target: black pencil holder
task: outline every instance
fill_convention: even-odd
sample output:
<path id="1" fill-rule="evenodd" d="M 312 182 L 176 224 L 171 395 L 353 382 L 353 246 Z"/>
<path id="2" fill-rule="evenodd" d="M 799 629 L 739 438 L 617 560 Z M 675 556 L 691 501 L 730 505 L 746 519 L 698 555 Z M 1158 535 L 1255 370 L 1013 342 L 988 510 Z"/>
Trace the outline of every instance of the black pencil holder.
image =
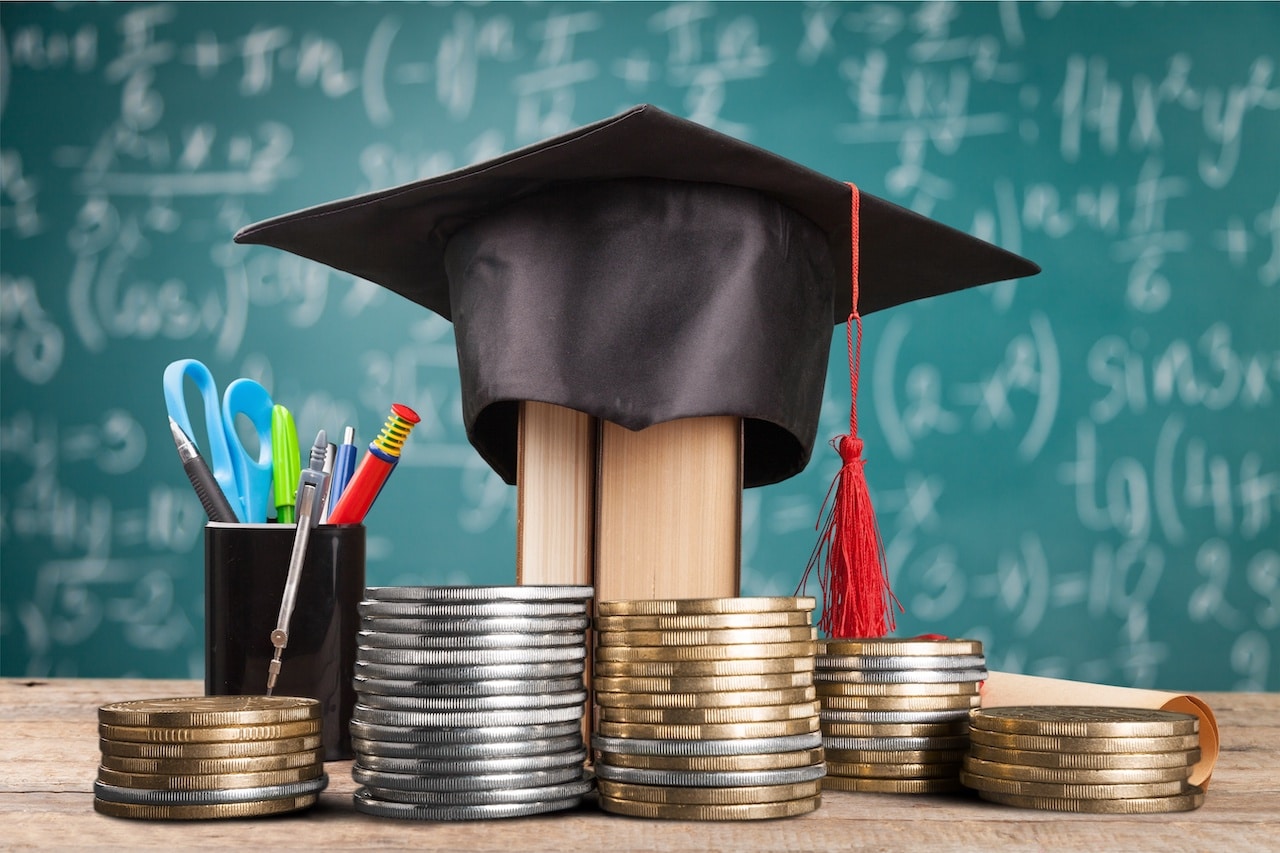
<path id="1" fill-rule="evenodd" d="M 323 721 L 323 756 L 325 761 L 352 759 L 349 726 L 355 702 L 353 679 L 360 604 L 365 584 L 365 529 L 364 525 L 319 526 L 311 530 L 303 568 L 274 695 L 311 697 L 321 702 Z M 260 695 L 265 692 L 268 667 L 275 651 L 269 637 L 276 626 L 296 533 L 293 524 L 230 524 L 210 522 L 205 529 L 205 695 Z"/>

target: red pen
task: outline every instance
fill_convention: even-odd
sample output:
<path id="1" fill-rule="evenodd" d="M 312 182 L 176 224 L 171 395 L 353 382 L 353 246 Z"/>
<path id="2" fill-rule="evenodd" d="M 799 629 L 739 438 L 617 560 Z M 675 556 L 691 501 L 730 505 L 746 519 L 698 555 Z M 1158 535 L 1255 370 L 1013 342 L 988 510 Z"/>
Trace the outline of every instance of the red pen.
<path id="1" fill-rule="evenodd" d="M 390 415 L 382 431 L 369 445 L 368 452 L 361 461 L 350 481 L 327 518 L 329 524 L 357 524 L 362 522 L 391 472 L 398 462 L 404 442 L 420 418 L 413 410 L 402 404 L 392 404 Z"/>

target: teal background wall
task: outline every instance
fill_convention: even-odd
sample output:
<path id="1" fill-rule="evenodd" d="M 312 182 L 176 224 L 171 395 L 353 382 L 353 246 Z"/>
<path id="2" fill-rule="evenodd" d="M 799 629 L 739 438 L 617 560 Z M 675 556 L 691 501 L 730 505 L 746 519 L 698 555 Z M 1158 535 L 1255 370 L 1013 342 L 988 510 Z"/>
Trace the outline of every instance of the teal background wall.
<path id="1" fill-rule="evenodd" d="M 159 377 L 170 359 L 196 356 L 221 380 L 254 376 L 295 413 L 302 436 L 352 423 L 367 443 L 396 399 L 425 415 L 369 520 L 370 583 L 513 583 L 515 494 L 484 467 L 463 436 L 450 325 L 379 288 L 273 250 L 231 244 L 240 225 L 304 206 L 437 174 L 647 102 L 735 135 L 1023 254 L 1044 266 L 1041 277 L 940 298 L 867 318 L 860 409 L 870 479 L 902 614 L 898 633 L 938 632 L 984 639 L 992 667 L 1123 684 L 1194 689 L 1277 689 L 1280 679 L 1280 6 L 1273 4 L 547 3 L 530 4 L 10 4 L 0 7 L 0 670 L 7 676 L 199 676 L 202 670 L 202 512 L 179 467 L 165 424 Z M 744 495 L 743 593 L 790 593 L 802 573 L 837 456 L 824 443 L 846 428 L 849 388 L 838 328 L 817 451 L 804 475 Z"/>

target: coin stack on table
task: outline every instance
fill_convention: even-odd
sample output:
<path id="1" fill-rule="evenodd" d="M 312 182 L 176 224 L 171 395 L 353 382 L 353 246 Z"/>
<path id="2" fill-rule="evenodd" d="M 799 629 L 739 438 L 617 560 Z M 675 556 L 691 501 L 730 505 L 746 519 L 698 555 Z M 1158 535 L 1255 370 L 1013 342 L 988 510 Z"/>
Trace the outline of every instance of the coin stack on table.
<path id="1" fill-rule="evenodd" d="M 1203 804 L 1204 790 L 1186 781 L 1200 756 L 1198 745 L 1198 720 L 1194 715 L 1147 709 L 1077 706 L 1011 706 L 980 709 L 971 716 L 971 749 L 960 779 L 985 799 L 1006 805 L 1055 811 L 1130 814 L 1190 811 Z"/>
<path id="2" fill-rule="evenodd" d="M 512 587 L 369 587 L 360 606 L 361 624 L 355 669 L 356 702 L 351 725 L 357 810 L 378 816 L 433 820 L 465 820 L 520 816 L 572 808 L 593 788 L 581 728 L 587 696 L 583 680 L 591 586 L 520 586 Z"/>
<path id="3" fill-rule="evenodd" d="M 820 806 L 821 778 L 825 774 L 813 681 L 815 634 L 810 622 L 814 599 L 804 597 L 646 600 L 598 602 L 593 670 L 597 722 L 592 741 L 601 807 L 611 813 L 654 818 L 709 820 L 732 820 L 786 817 L 813 811 Z"/>
<path id="4" fill-rule="evenodd" d="M 820 642 L 814 678 L 821 707 L 822 732 L 828 767 L 823 790 L 901 793 L 936 793 L 962 790 L 959 777 L 968 744 L 969 712 L 980 703 L 979 688 L 987 673 L 981 642 L 961 639 L 882 638 L 878 639 L 831 639 Z"/>
<path id="5" fill-rule="evenodd" d="M 151 819 L 198 819 L 260 816 L 294 811 L 312 806 L 329 781 L 323 770 L 321 739 L 321 710 L 316 700 L 307 698 L 252 696 L 216 696 L 142 700 L 104 705 L 98 708 L 101 762 L 95 787 L 94 810 L 110 816 Z"/>

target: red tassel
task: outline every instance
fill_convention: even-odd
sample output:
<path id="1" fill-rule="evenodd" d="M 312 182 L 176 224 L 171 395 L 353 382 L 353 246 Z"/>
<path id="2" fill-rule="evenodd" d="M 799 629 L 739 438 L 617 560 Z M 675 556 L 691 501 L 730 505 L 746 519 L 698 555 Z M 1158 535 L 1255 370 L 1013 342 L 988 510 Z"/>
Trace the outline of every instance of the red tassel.
<path id="1" fill-rule="evenodd" d="M 882 637 L 895 627 L 893 607 L 901 608 L 889 585 L 886 561 L 864 472 L 863 443 L 857 436 L 856 406 L 862 329 L 858 307 L 858 266 L 859 192 L 851 183 L 851 208 L 852 294 L 851 311 L 847 324 L 847 340 L 851 381 L 850 432 L 832 442 L 843 460 L 843 464 L 824 501 L 821 514 L 826 514 L 826 523 L 820 523 L 820 536 L 800 584 L 802 589 L 816 566 L 825 599 L 818 627 L 826 637 Z M 828 501 L 831 505 L 830 514 L 826 513 Z"/>

